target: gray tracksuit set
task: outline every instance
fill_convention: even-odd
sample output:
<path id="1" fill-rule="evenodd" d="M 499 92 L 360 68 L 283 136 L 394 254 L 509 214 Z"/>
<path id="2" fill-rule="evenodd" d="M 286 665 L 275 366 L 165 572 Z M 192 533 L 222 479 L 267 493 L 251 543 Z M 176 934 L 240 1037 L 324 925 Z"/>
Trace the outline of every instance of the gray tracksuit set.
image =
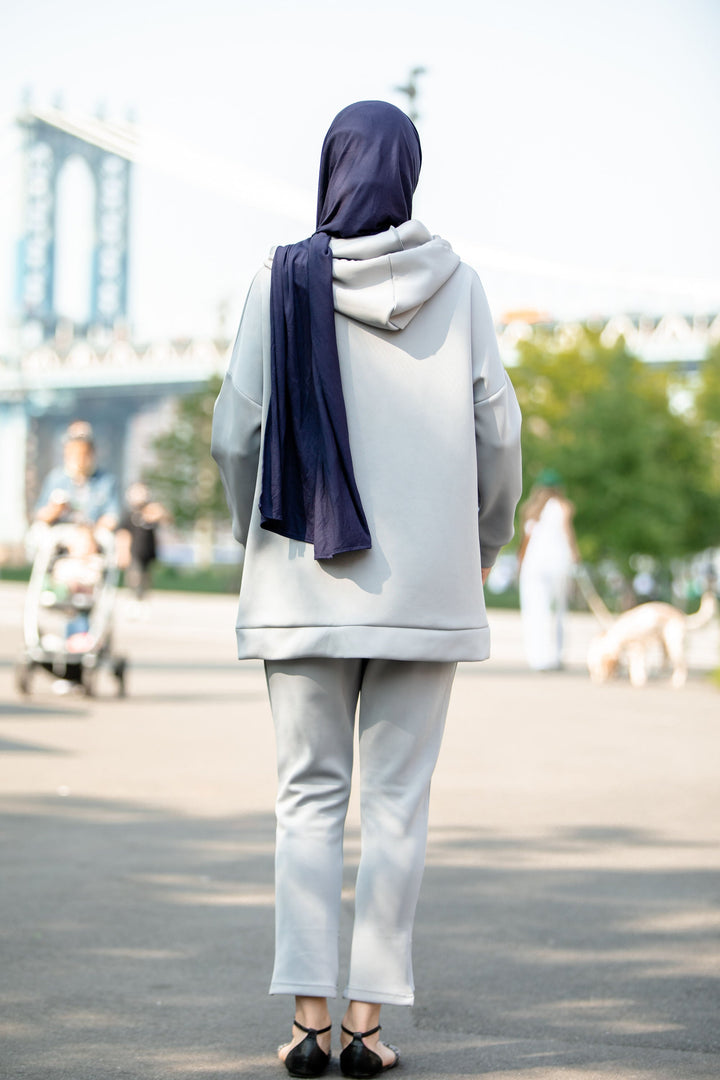
<path id="1" fill-rule="evenodd" d="M 264 658 L 279 743 L 276 966 L 271 991 L 334 996 L 337 982 L 337 926 L 343 826 L 349 791 L 353 721 L 359 695 L 363 849 L 356 890 L 356 918 L 347 995 L 358 1000 L 412 1003 L 410 936 L 424 858 L 429 785 L 439 747 L 456 661 L 486 659 L 490 642 L 480 574 L 512 535 L 513 514 L 520 495 L 520 415 L 514 392 L 500 360 L 491 316 L 480 280 L 442 238 L 434 237 L 416 220 L 375 236 L 332 240 L 336 335 L 354 471 L 372 537 L 372 549 L 316 562 L 312 546 L 260 529 L 261 444 L 270 388 L 270 261 L 253 281 L 213 420 L 213 454 L 220 467 L 237 540 L 246 547 L 237 621 L 238 656 Z"/>

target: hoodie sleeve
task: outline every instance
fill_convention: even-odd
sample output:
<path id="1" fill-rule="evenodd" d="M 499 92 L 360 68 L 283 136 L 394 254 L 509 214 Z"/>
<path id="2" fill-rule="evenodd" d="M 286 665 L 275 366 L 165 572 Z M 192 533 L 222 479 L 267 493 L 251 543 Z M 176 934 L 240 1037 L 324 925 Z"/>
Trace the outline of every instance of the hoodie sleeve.
<path id="1" fill-rule="evenodd" d="M 232 535 L 241 545 L 246 543 L 252 510 L 260 459 L 262 408 L 264 303 L 262 279 L 264 271 L 259 271 L 250 288 L 229 364 L 220 393 L 214 406 L 211 453 L 218 465 L 232 521 Z"/>
<path id="2" fill-rule="evenodd" d="M 521 414 L 512 384 L 502 364 L 489 306 L 480 279 L 474 274 L 472 289 L 472 331 L 474 410 L 478 483 L 479 533 L 482 567 L 492 567 L 501 548 L 513 537 L 514 513 L 522 491 L 520 434 Z"/>

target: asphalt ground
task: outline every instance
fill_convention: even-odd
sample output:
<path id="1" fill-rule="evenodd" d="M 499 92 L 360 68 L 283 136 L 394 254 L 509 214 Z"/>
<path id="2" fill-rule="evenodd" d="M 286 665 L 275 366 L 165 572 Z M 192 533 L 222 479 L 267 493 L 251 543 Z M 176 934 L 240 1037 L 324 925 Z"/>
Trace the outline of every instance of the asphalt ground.
<path id="1" fill-rule="evenodd" d="M 718 657 L 718 625 L 694 634 L 690 644 L 691 678 L 680 692 L 658 677 L 640 691 L 623 680 L 592 687 L 582 661 L 595 625 L 589 616 L 570 617 L 567 670 L 533 675 L 523 663 L 518 615 L 493 613 L 494 660 L 460 666 L 452 698 L 444 747 L 434 782 L 428 861 L 415 930 L 416 1006 L 383 1009 L 384 1034 L 404 1052 L 397 1076 L 529 1080 L 696 1080 L 720 1077 L 720 693 L 706 677 Z M 54 695 L 44 672 L 37 675 L 31 696 L 23 701 L 13 691 L 13 666 L 21 646 L 23 587 L 0 582 L 0 802 L 3 849 L 0 864 L 0 1076 L 5 1080 L 181 1080 L 283 1077 L 272 1049 L 288 1036 L 293 1003 L 266 995 L 272 960 L 273 739 L 261 664 L 234 660 L 234 599 L 156 594 L 146 620 L 131 621 L 125 596 L 118 603 L 116 649 L 129 657 L 128 697 L 117 701 L 111 675 L 101 677 L 97 698 Z M 357 807 L 353 802 L 348 825 L 343 953 L 346 957 L 358 846 Z M 340 999 L 330 1007 L 336 1026 L 344 1010 Z M 340 1075 L 336 1057 L 327 1075 Z"/>

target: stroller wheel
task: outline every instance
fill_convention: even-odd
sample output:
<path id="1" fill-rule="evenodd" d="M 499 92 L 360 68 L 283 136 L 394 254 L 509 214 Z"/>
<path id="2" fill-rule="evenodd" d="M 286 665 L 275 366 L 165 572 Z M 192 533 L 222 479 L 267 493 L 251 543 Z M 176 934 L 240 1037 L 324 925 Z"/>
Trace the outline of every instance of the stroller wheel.
<path id="1" fill-rule="evenodd" d="M 28 661 L 19 661 L 15 668 L 15 683 L 16 691 L 22 696 L 28 696 L 31 692 L 31 673 L 34 665 Z"/>
<path id="2" fill-rule="evenodd" d="M 125 675 L 126 673 L 127 661 L 123 658 L 116 660 L 114 667 L 114 674 L 118 684 L 117 691 L 117 697 L 124 697 L 126 694 Z"/>

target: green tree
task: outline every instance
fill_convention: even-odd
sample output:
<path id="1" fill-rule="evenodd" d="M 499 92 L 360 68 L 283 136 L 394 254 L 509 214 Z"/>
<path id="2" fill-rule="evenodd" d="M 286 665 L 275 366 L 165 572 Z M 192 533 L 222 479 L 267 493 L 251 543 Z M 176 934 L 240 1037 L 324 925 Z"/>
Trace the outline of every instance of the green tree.
<path id="1" fill-rule="evenodd" d="M 720 429 L 720 341 L 709 350 L 700 372 L 700 384 L 697 396 L 696 403 L 699 416 L 707 423 L 716 429 Z"/>
<path id="2" fill-rule="evenodd" d="M 211 556 L 215 524 L 227 519 L 228 513 L 218 469 L 210 454 L 213 406 L 222 384 L 221 376 L 213 376 L 206 385 L 197 391 L 177 399 L 172 426 L 156 437 L 152 445 L 154 461 L 144 472 L 143 478 L 159 501 L 168 509 L 179 527 L 194 529 L 201 560 L 206 563 Z"/>
<path id="3" fill-rule="evenodd" d="M 720 341 L 709 350 L 700 372 L 700 381 L 696 401 L 696 410 L 699 421 L 703 424 L 713 448 L 712 461 L 713 476 L 716 488 L 720 490 Z M 720 546 L 720 535 L 715 542 L 715 546 Z"/>
<path id="4" fill-rule="evenodd" d="M 611 348 L 602 345 L 598 334 L 585 326 L 559 337 L 542 331 L 520 347 L 520 363 L 511 372 L 524 413 L 525 492 L 529 491 L 544 467 L 557 469 L 576 508 L 575 524 L 582 556 L 592 563 L 609 556 L 625 571 L 632 554 L 648 554 L 665 563 L 716 544 L 720 531 L 720 492 L 712 467 L 712 443 L 705 428 L 692 416 L 674 413 L 670 403 L 670 386 L 677 373 L 651 367 L 629 353 L 622 338 Z"/>

